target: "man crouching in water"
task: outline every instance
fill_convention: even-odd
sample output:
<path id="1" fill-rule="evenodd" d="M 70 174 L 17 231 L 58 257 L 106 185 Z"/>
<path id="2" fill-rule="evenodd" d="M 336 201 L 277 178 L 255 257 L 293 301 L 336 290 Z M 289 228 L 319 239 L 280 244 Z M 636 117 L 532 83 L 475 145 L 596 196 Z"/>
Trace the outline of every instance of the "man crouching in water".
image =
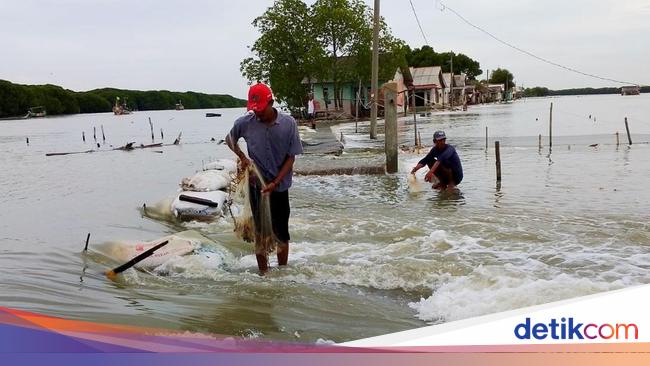
<path id="1" fill-rule="evenodd" d="M 431 182 L 434 174 L 440 181 L 431 188 L 453 190 L 463 180 L 463 172 L 461 162 L 454 146 L 446 144 L 446 137 L 444 131 L 436 131 L 433 136 L 434 146 L 426 156 L 412 169 L 411 174 L 415 174 L 420 169 L 426 165 L 430 168 L 429 172 L 425 175 L 425 181 Z"/>
<path id="2" fill-rule="evenodd" d="M 273 107 L 273 97 L 271 89 L 265 84 L 259 83 L 250 87 L 248 95 L 248 110 L 253 112 L 238 118 L 226 139 L 228 145 L 241 161 L 242 167 L 246 168 L 251 163 L 236 143 L 243 137 L 247 144 L 248 154 L 258 168 L 267 185 L 263 190 L 257 179 L 250 185 L 251 203 L 254 218 L 259 218 L 258 205 L 255 201 L 259 202 L 262 194 L 270 194 L 270 201 L 271 219 L 274 233 L 280 242 L 277 247 L 277 256 L 279 266 L 286 265 L 288 261 L 290 236 L 288 229 L 288 223 L 290 214 L 289 189 L 292 185 L 293 167 L 295 156 L 301 154 L 303 150 L 295 120 L 290 116 L 282 113 Z M 255 253 L 260 273 L 264 275 L 268 270 L 268 262 L 267 253 Z"/>

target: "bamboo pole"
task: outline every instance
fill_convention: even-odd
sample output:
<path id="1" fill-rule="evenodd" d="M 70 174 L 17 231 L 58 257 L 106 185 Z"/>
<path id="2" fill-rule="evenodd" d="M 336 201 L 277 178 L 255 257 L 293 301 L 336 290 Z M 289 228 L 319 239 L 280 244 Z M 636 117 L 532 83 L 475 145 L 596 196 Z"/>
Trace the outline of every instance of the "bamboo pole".
<path id="1" fill-rule="evenodd" d="M 96 133 L 96 128 L 97 127 L 93 126 L 93 137 L 95 142 L 97 142 Z"/>
<path id="2" fill-rule="evenodd" d="M 165 139 L 164 138 L 164 133 L 162 127 L 160 131 L 161 135 L 161 140 Z"/>
<path id="3" fill-rule="evenodd" d="M 148 117 L 149 123 L 150 124 L 151 136 L 152 142 L 153 142 L 155 138 L 154 135 L 153 128 L 153 124 L 150 117 Z"/>
<path id="4" fill-rule="evenodd" d="M 552 125 L 553 109 L 553 105 L 552 101 L 550 105 L 549 120 L 549 152 L 552 147 Z"/>
<path id="5" fill-rule="evenodd" d="M 496 176 L 497 182 L 501 182 L 501 169 L 500 150 L 500 145 L 499 141 L 495 141 L 495 145 L 496 165 Z"/>
<path id="6" fill-rule="evenodd" d="M 632 142 L 629 128 L 628 124 L 627 117 L 625 117 L 625 125 L 628 139 L 629 145 L 632 145 Z"/>
<path id="7" fill-rule="evenodd" d="M 103 125 L 101 125 L 102 139 L 104 143 L 106 139 L 105 136 Z"/>
<path id="8" fill-rule="evenodd" d="M 82 131 L 82 141 L 85 142 L 86 142 L 85 133 L 86 132 Z"/>
<path id="9" fill-rule="evenodd" d="M 87 236 L 85 244 L 84 251 L 87 251 L 88 249 L 88 247 L 90 236 L 92 234 L 88 233 Z"/>
<path id="10" fill-rule="evenodd" d="M 619 132 L 617 131 L 615 135 L 616 135 L 616 145 L 618 148 L 619 144 Z"/>
<path id="11" fill-rule="evenodd" d="M 540 133 L 538 136 L 538 147 L 540 151 L 542 148 L 542 136 Z"/>

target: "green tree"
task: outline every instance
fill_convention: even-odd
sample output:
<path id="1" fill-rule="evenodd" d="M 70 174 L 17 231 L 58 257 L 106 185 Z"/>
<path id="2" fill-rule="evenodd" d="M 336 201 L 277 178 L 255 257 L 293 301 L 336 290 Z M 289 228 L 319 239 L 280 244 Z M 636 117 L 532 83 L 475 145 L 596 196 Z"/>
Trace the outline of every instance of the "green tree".
<path id="1" fill-rule="evenodd" d="M 478 75 L 482 74 L 479 62 L 464 54 L 456 54 L 452 52 L 436 53 L 432 47 L 427 45 L 413 50 L 407 49 L 407 54 L 406 58 L 409 66 L 416 67 L 441 66 L 443 72 L 450 72 L 451 68 L 451 60 L 453 57 L 453 68 L 454 74 L 458 74 L 465 73 L 470 80 L 475 80 Z"/>
<path id="2" fill-rule="evenodd" d="M 334 84 L 335 107 L 342 107 L 341 88 L 341 83 L 353 81 L 365 83 L 371 80 L 373 24 L 373 12 L 362 0 L 319 0 L 312 6 L 314 28 L 322 47 L 327 55 L 326 68 L 328 74 L 320 76 L 324 79 L 331 80 Z M 405 45 L 402 41 L 392 36 L 391 31 L 384 19 L 380 17 L 379 44 L 380 61 L 379 66 L 379 73 L 380 79 L 387 80 L 392 79 L 398 66 L 405 66 Z"/>
<path id="3" fill-rule="evenodd" d="M 514 87 L 515 85 L 514 81 L 514 77 L 512 73 L 506 69 L 497 68 L 491 75 L 489 82 L 495 84 L 501 84 L 506 85 L 507 83 L 508 88 Z"/>
<path id="4" fill-rule="evenodd" d="M 305 89 L 302 85 L 303 77 L 310 79 L 321 76 L 323 53 L 313 29 L 311 11 L 306 4 L 299 0 L 277 0 L 264 14 L 256 18 L 252 24 L 262 34 L 250 48 L 254 55 L 241 61 L 240 69 L 243 75 L 251 82 L 260 81 L 270 83 L 273 87 L 275 97 L 291 106 L 300 106 L 305 95 Z"/>

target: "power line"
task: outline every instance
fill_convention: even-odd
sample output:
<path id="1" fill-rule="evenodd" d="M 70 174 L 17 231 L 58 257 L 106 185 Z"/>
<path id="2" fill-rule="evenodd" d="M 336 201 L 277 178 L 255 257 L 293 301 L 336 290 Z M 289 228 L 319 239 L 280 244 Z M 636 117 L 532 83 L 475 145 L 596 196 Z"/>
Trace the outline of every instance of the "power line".
<path id="1" fill-rule="evenodd" d="M 410 0 L 409 0 L 412 10 L 418 25 L 422 35 L 424 39 L 426 44 L 429 45 L 429 43 L 424 32 L 418 17 L 414 6 L 412 1 Z"/>
<path id="2" fill-rule="evenodd" d="M 594 74 L 588 73 L 566 66 L 557 63 L 536 55 L 499 38 L 486 30 L 472 23 L 456 11 L 443 3 L 441 0 L 437 0 L 435 1 L 441 5 L 440 11 L 448 10 L 454 14 L 464 22 L 474 28 L 484 33 L 490 37 L 503 44 L 518 51 L 548 64 L 576 73 L 586 76 L 606 81 L 629 85 L 640 85 L 636 83 L 618 80 L 599 76 Z"/>

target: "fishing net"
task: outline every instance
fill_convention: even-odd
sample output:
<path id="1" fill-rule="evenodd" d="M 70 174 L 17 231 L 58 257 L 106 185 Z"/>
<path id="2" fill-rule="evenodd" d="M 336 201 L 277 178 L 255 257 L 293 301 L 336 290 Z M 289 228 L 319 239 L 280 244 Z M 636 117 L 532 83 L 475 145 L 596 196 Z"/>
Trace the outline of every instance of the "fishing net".
<path id="1" fill-rule="evenodd" d="M 270 201 L 270 195 L 261 193 L 262 188 L 266 185 L 264 179 L 253 162 L 246 169 L 242 169 L 241 162 L 238 162 L 238 169 L 236 178 L 232 181 L 230 192 L 232 201 L 242 206 L 237 215 L 233 215 L 234 225 L 234 230 L 237 237 L 247 242 L 255 243 L 255 254 L 266 255 L 274 251 L 279 240 L 277 238 L 273 230 Z"/>

